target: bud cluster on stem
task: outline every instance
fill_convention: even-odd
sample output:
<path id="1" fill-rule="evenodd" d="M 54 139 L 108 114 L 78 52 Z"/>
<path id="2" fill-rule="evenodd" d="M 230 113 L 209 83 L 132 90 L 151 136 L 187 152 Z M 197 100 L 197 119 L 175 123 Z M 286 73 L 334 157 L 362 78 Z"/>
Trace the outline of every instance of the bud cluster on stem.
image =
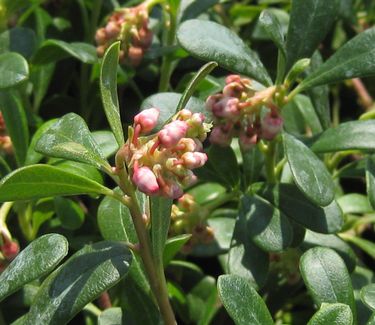
<path id="1" fill-rule="evenodd" d="M 205 139 L 210 128 L 208 124 L 204 122 L 205 118 L 203 114 L 199 113 L 193 113 L 187 109 L 183 109 L 172 118 L 172 121 L 163 126 L 161 130 L 155 134 L 147 136 L 157 124 L 159 113 L 158 108 L 151 108 L 143 111 L 135 116 L 133 126 L 129 130 L 129 138 L 122 151 L 124 154 L 124 160 L 130 172 L 132 181 L 137 188 L 142 192 L 148 195 L 157 195 L 175 199 L 183 195 L 183 187 L 191 185 L 197 180 L 192 170 L 199 167 L 203 166 L 207 160 L 207 155 L 202 152 L 203 148 L 202 143 Z"/>
<path id="2" fill-rule="evenodd" d="M 4 151 L 5 153 L 10 154 L 13 152 L 13 146 L 10 138 L 7 132 L 5 122 L 2 114 L 0 111 L 0 149 Z"/>
<path id="3" fill-rule="evenodd" d="M 256 91 L 252 85 L 254 81 L 237 75 L 229 75 L 226 79 L 226 83 L 222 92 L 208 97 L 206 104 L 207 109 L 211 112 L 214 118 L 214 127 L 209 138 L 212 143 L 223 146 L 229 146 L 234 136 L 238 137 L 240 145 L 243 150 L 247 150 L 253 147 L 260 139 L 269 140 L 273 140 L 281 130 L 283 125 L 283 120 L 280 114 L 280 110 L 273 102 L 273 96 L 275 92 L 275 87 L 270 87 L 260 91 Z"/>
<path id="4" fill-rule="evenodd" d="M 0 250 L 0 274 L 7 266 L 18 254 L 20 249 L 18 243 L 14 241 L 4 232 L 0 232 L 1 239 Z"/>
<path id="5" fill-rule="evenodd" d="M 127 8 L 123 8 L 114 12 L 108 19 L 106 26 L 98 29 L 96 33 L 95 38 L 97 45 L 97 53 L 99 57 L 103 56 L 107 48 L 115 41 L 121 41 L 120 62 L 135 67 L 139 65 L 145 53 L 151 45 L 153 36 L 152 32 L 148 26 L 149 18 L 148 7 L 143 3 L 135 7 Z"/>

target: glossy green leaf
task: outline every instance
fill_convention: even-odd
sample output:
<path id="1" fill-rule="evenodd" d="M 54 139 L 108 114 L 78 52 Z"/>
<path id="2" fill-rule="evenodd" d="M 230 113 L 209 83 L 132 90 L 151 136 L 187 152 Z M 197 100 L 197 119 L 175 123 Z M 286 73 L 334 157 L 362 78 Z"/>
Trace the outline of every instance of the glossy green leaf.
<path id="1" fill-rule="evenodd" d="M 341 234 L 340 236 L 344 239 L 355 245 L 361 249 L 373 258 L 375 259 L 375 243 L 371 241 L 352 235 L 346 234 Z"/>
<path id="2" fill-rule="evenodd" d="M 216 183 L 205 182 L 195 186 L 191 189 L 189 189 L 188 193 L 192 195 L 197 203 L 203 205 L 201 204 L 206 204 L 212 202 L 212 201 L 217 199 L 221 196 L 226 194 L 226 188 L 220 184 Z"/>
<path id="3" fill-rule="evenodd" d="M 321 234 L 308 230 L 307 229 L 304 240 L 301 247 L 304 251 L 317 246 L 327 247 L 332 249 L 336 251 L 341 257 L 344 261 L 349 272 L 353 272 L 356 265 L 356 256 L 354 252 L 350 246 L 344 241 L 339 237 L 335 235 L 325 234 Z"/>
<path id="4" fill-rule="evenodd" d="M 370 76 L 375 74 L 375 45 L 375 26 L 374 28 L 370 28 L 356 36 L 344 45 L 323 64 L 303 81 L 299 86 L 300 91 L 308 89 L 317 86 L 357 77 L 363 77 Z"/>
<path id="5" fill-rule="evenodd" d="M 287 37 L 287 71 L 292 67 L 294 63 L 303 58 L 310 58 L 320 43 L 325 37 L 329 31 L 338 13 L 339 7 L 339 0 L 332 0 L 327 2 L 326 0 L 293 0 Z"/>
<path id="6" fill-rule="evenodd" d="M 52 218 L 55 213 L 55 209 L 52 198 L 42 198 L 37 201 L 33 206 L 32 204 L 32 214 L 31 218 L 32 226 L 30 237 L 30 238 L 34 239 L 37 235 L 39 230 L 42 225 L 43 224 Z"/>
<path id="7" fill-rule="evenodd" d="M 8 88 L 15 86 L 28 79 L 29 73 L 29 69 L 28 64 L 24 57 L 17 53 L 13 52 L 9 52 L 0 54 L 0 89 Z"/>
<path id="8" fill-rule="evenodd" d="M 243 172 L 244 183 L 246 188 L 253 183 L 258 180 L 263 168 L 264 164 L 264 157 L 257 146 L 255 146 L 249 150 L 243 151 L 241 152 L 243 160 L 242 162 Z"/>
<path id="9" fill-rule="evenodd" d="M 375 284 L 371 284 L 366 286 L 361 290 L 361 299 L 370 309 L 375 310 Z"/>
<path id="10" fill-rule="evenodd" d="M 54 119 L 47 121 L 40 126 L 34 134 L 31 139 L 29 147 L 28 147 L 26 156 L 25 161 L 25 165 L 29 165 L 38 163 L 43 157 L 43 155 L 35 151 L 35 147 L 40 138 L 51 126 L 57 122 L 57 119 Z"/>
<path id="11" fill-rule="evenodd" d="M 221 275 L 218 280 L 218 291 L 222 302 L 225 308 L 235 323 L 237 325 L 250 325 L 248 324 L 257 325 L 272 325 L 274 323 L 265 303 L 262 298 L 250 284 L 246 279 L 233 275 Z"/>
<path id="12" fill-rule="evenodd" d="M 164 250 L 163 255 L 163 266 L 167 266 L 169 263 L 174 257 L 188 241 L 191 237 L 191 234 L 184 234 L 170 238 L 166 241 Z"/>
<path id="13" fill-rule="evenodd" d="M 375 208 L 375 155 L 369 155 L 366 160 L 366 186 L 368 198 L 370 203 L 374 210 Z"/>
<path id="14" fill-rule="evenodd" d="M 85 215 L 82 209 L 79 204 L 69 199 L 66 199 L 60 196 L 54 198 L 56 213 L 61 222 L 63 228 L 71 230 L 75 230 L 81 227 L 85 219 Z"/>
<path id="15" fill-rule="evenodd" d="M 25 112 L 18 94 L 6 91 L 0 91 L 0 109 L 4 119 L 6 125 L 7 131 L 12 141 L 12 144 L 15 152 L 15 156 L 18 166 L 23 166 L 26 158 L 26 154 L 28 149 L 29 139 L 29 132 L 27 122 L 26 114 Z"/>
<path id="16" fill-rule="evenodd" d="M 298 109 L 301 114 L 302 115 L 306 125 L 311 129 L 312 134 L 322 133 L 323 129 L 321 123 L 317 114 L 309 97 L 302 95 L 298 95 L 293 99 L 293 103 L 296 107 L 294 108 Z"/>
<path id="17" fill-rule="evenodd" d="M 332 152 L 348 150 L 375 150 L 375 145 L 373 140 L 375 136 L 375 120 L 368 120 L 366 121 L 353 121 L 342 123 L 337 127 L 328 129 L 321 134 L 313 144 L 311 148 L 314 152 L 324 153 L 325 152 Z"/>
<path id="18" fill-rule="evenodd" d="M 253 244 L 249 237 L 246 216 L 244 212 L 247 209 L 240 208 L 240 213 L 236 221 L 229 253 L 227 266 L 230 274 L 238 275 L 247 279 L 256 287 L 262 287 L 265 283 L 268 275 L 269 259 L 268 254 Z M 241 204 L 244 203 L 242 199 Z"/>
<path id="19" fill-rule="evenodd" d="M 299 189 L 310 199 L 318 205 L 322 206 L 326 206 L 333 201 L 335 194 L 335 186 L 331 176 L 322 161 L 306 146 L 300 141 L 285 132 L 283 135 L 284 148 L 289 165 L 295 182 Z"/>
<path id="20" fill-rule="evenodd" d="M 177 39 L 181 46 L 192 55 L 204 61 L 215 61 L 222 67 L 231 71 L 246 75 L 253 78 L 265 85 L 271 85 L 271 80 L 265 68 L 259 59 L 257 54 L 248 48 L 240 38 L 233 32 L 227 28 L 214 22 L 194 19 L 187 21 L 180 25 L 177 34 Z"/>
<path id="21" fill-rule="evenodd" d="M 26 248 L 22 250 L 12 262 L 0 276 L 0 301 L 4 299 L 5 297 L 22 288 L 22 286 L 51 272 L 68 253 L 68 243 L 64 236 L 57 234 L 48 234 L 43 236 L 42 236 L 30 243 Z"/>
<path id="22" fill-rule="evenodd" d="M 182 96 L 181 94 L 169 92 L 164 93 L 159 93 L 151 96 L 147 98 L 143 101 L 141 106 L 141 110 L 143 110 L 154 107 L 159 109 L 160 113 L 157 126 L 155 127 L 154 131 L 159 130 L 169 118 L 175 114 L 177 108 Z M 200 112 L 205 113 L 206 110 L 204 101 L 191 96 L 184 108 L 188 109 L 193 112 Z"/>
<path id="23" fill-rule="evenodd" d="M 113 155 L 118 151 L 119 147 L 115 137 L 113 133 L 109 131 L 106 131 L 102 130 L 104 131 L 95 131 L 91 133 L 95 141 L 99 146 L 105 158 L 108 158 Z"/>
<path id="24" fill-rule="evenodd" d="M 344 304 L 338 303 L 333 304 L 323 304 L 319 310 L 313 316 L 310 320 L 307 325 L 321 325 L 325 324 L 336 325 L 353 325 L 353 316 L 349 306 Z"/>
<path id="25" fill-rule="evenodd" d="M 239 213 L 241 218 L 245 218 L 247 221 L 247 232 L 252 241 L 260 248 L 266 251 L 271 252 L 281 251 L 290 246 L 293 238 L 293 232 L 292 227 L 285 215 L 265 200 L 256 196 L 249 197 L 245 195 L 242 199 Z"/>
<path id="26" fill-rule="evenodd" d="M 344 262 L 338 254 L 332 249 L 321 247 L 314 247 L 302 255 L 300 262 L 300 266 L 301 274 L 308 289 L 315 303 L 319 306 L 323 303 L 341 303 L 349 305 L 355 318 L 356 318 L 356 309 L 353 292 L 352 283 Z"/>
<path id="27" fill-rule="evenodd" d="M 106 52 L 102 62 L 100 74 L 100 88 L 103 105 L 106 116 L 112 130 L 119 146 L 121 147 L 124 143 L 124 138 L 122 125 L 121 121 L 119 105 L 117 91 L 117 72 L 118 62 L 120 47 L 120 41 L 112 44 Z"/>
<path id="28" fill-rule="evenodd" d="M 69 113 L 61 118 L 44 133 L 37 142 L 35 146 L 35 150 L 40 153 L 57 158 L 62 158 L 90 164 L 99 169 L 111 171 L 111 167 L 104 157 L 103 153 L 91 134 L 84 120 L 78 115 L 74 113 Z"/>
<path id="29" fill-rule="evenodd" d="M 26 320 L 26 324 L 34 324 L 38 323 L 49 324 L 65 324 L 87 304 L 121 280 L 127 274 L 132 259 L 132 255 L 125 244 L 117 242 L 101 242 L 86 246 L 72 256 L 59 268 L 49 276 L 43 283 L 31 307 Z"/>
<path id="30" fill-rule="evenodd" d="M 98 61 L 97 57 L 96 50 L 94 46 L 90 44 L 79 42 L 68 43 L 61 40 L 53 39 L 49 39 L 44 42 L 35 54 L 32 60 L 33 63 L 38 65 L 51 63 L 65 58 L 72 57 L 84 63 L 92 64 Z"/>
<path id="31" fill-rule="evenodd" d="M 150 207 L 151 229 L 151 239 L 152 251 L 156 264 L 162 265 L 163 261 L 163 254 L 168 235 L 171 214 L 172 200 L 164 197 L 150 197 Z"/>
<path id="32" fill-rule="evenodd" d="M 207 0 L 203 1 L 187 0 L 181 0 L 180 3 L 180 9 L 178 15 L 178 20 L 180 21 L 184 21 L 190 19 L 196 18 L 201 14 L 205 12 L 212 6 L 218 3 L 220 1 L 218 0 Z"/>
<path id="33" fill-rule="evenodd" d="M 46 165 L 32 165 L 15 170 L 0 181 L 0 201 L 28 200 L 37 198 L 53 196 L 73 195 L 84 194 L 98 194 L 111 195 L 112 191 L 96 182 L 89 179 L 63 170 L 57 167 Z"/>
<path id="34" fill-rule="evenodd" d="M 194 76 L 186 87 L 185 90 L 180 99 L 176 110 L 179 111 L 185 107 L 189 101 L 194 92 L 196 88 L 199 84 L 213 69 L 217 67 L 218 64 L 215 62 L 210 62 L 201 67 L 201 68 Z"/>
<path id="35" fill-rule="evenodd" d="M 370 204 L 368 199 L 365 195 L 357 193 L 349 193 L 351 194 L 346 194 L 338 198 L 337 201 L 344 214 L 361 214 L 368 213 L 373 211 L 373 209 Z"/>
<path id="36" fill-rule="evenodd" d="M 23 27 L 18 27 L 18 26 L 7 30 L 0 35 L 0 53 L 11 51 L 9 52 L 16 52 L 28 59 L 33 53 L 36 47 L 36 38 L 35 33 L 32 29 Z"/>
<path id="37" fill-rule="evenodd" d="M 55 63 L 48 64 L 36 66 L 32 66 L 30 74 L 30 80 L 33 85 L 33 108 L 34 112 L 38 112 L 40 108 L 42 102 L 48 91 L 49 86 L 55 70 Z"/>
<path id="38" fill-rule="evenodd" d="M 99 315 L 98 320 L 98 325 L 125 325 L 124 318 L 124 316 L 121 308 L 119 307 L 113 307 L 105 310 Z"/>
<path id="39" fill-rule="evenodd" d="M 307 199 L 303 193 L 295 186 L 290 184 L 281 184 L 273 186 L 264 186 L 257 194 L 263 197 L 277 207 L 287 216 L 299 224 L 313 231 L 321 233 L 335 233 L 341 230 L 343 223 L 343 217 L 342 212 L 336 201 L 334 201 L 326 207 L 321 207 L 316 205 Z"/>

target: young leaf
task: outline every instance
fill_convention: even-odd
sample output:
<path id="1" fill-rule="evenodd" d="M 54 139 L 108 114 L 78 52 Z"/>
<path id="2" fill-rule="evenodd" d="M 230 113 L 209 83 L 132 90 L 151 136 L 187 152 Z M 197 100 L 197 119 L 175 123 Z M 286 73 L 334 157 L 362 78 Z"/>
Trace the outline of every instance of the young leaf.
<path id="1" fill-rule="evenodd" d="M 323 64 L 303 81 L 298 87 L 300 91 L 306 90 L 317 86 L 357 77 L 363 77 L 370 76 L 375 74 L 375 26 L 357 35 L 343 46 Z M 326 6 L 326 2 L 325 0 L 323 5 Z"/>
<path id="2" fill-rule="evenodd" d="M 281 24 L 277 18 L 271 10 L 264 10 L 259 17 L 259 23 L 260 25 L 265 31 L 270 38 L 275 44 L 284 56 L 284 60 L 286 57 L 286 52 L 284 36 Z"/>
<path id="3" fill-rule="evenodd" d="M 341 209 L 335 201 L 325 207 L 318 206 L 309 201 L 305 196 L 296 186 L 289 184 L 280 184 L 273 186 L 264 186 L 257 194 L 263 197 L 277 207 L 287 216 L 299 224 L 313 231 L 321 233 L 335 233 L 341 230 L 343 223 L 343 217 Z"/>
<path id="4" fill-rule="evenodd" d="M 14 147 L 15 156 L 18 166 L 23 166 L 26 158 L 26 154 L 28 149 L 29 139 L 29 132 L 28 128 L 26 115 L 20 99 L 16 94 L 11 92 L 5 91 L 0 91 L 0 105 L 1 112 L 3 116 L 7 131 L 12 141 L 13 149 Z"/>
<path id="5" fill-rule="evenodd" d="M 371 241 L 352 235 L 346 234 L 341 234 L 340 236 L 344 239 L 355 245 L 361 249 L 373 258 L 375 259 L 375 243 Z"/>
<path id="6" fill-rule="evenodd" d="M 0 34 L 0 53 L 7 52 L 16 52 L 18 53 L 27 59 L 32 55 L 36 47 L 36 36 L 34 31 L 30 28 L 20 27 L 17 26 L 7 30 Z"/>
<path id="7" fill-rule="evenodd" d="M 61 222 L 63 228 L 71 230 L 75 230 L 81 227 L 84 221 L 85 217 L 84 213 L 78 203 L 77 203 L 69 199 L 67 199 L 59 196 L 54 198 L 54 202 L 56 213 Z"/>
<path id="8" fill-rule="evenodd" d="M 315 303 L 319 306 L 323 303 L 342 303 L 350 306 L 355 320 L 356 318 L 356 308 L 351 280 L 344 262 L 338 254 L 331 249 L 323 247 L 317 247 L 309 250 L 301 256 L 300 265 L 301 274 L 308 289 Z"/>
<path id="9" fill-rule="evenodd" d="M 151 226 L 151 237 L 152 251 L 156 264 L 162 265 L 163 261 L 163 254 L 168 235 L 171 214 L 172 200 L 162 197 L 150 197 L 150 204 Z"/>
<path id="10" fill-rule="evenodd" d="M 180 25 L 177 34 L 177 39 L 181 46 L 191 54 L 200 59 L 206 61 L 214 61 L 224 68 L 229 70 L 235 72 L 249 76 L 267 86 L 271 85 L 271 80 L 266 70 L 255 52 L 249 49 L 235 33 L 225 27 L 214 22 L 195 19 L 187 21 Z"/>
<path id="11" fill-rule="evenodd" d="M 375 136 L 375 120 L 368 120 L 366 121 L 353 121 L 340 124 L 338 127 L 328 129 L 321 134 L 310 148 L 315 152 L 322 153 L 349 150 L 375 150 L 375 144 L 373 140 Z"/>
<path id="12" fill-rule="evenodd" d="M 272 325 L 274 323 L 265 303 L 262 298 L 250 284 L 250 283 L 243 278 L 233 275 L 221 275 L 218 279 L 218 290 L 221 301 L 236 325 L 250 325 L 248 324 L 257 325 Z"/>
<path id="13" fill-rule="evenodd" d="M 339 7 L 339 0 L 333 0 L 327 1 L 325 0 L 293 0 L 287 38 L 287 71 L 292 67 L 294 63 L 303 58 L 310 58 L 321 42 L 329 31 L 338 13 Z"/>
<path id="14" fill-rule="evenodd" d="M 368 199 L 372 207 L 375 209 L 375 155 L 369 155 L 366 159 L 366 184 Z"/>
<path id="15" fill-rule="evenodd" d="M 163 265 L 166 267 L 173 258 L 181 249 L 188 241 L 191 237 L 193 235 L 189 234 L 181 234 L 183 235 L 176 236 L 168 239 L 166 242 L 163 254 Z"/>
<path id="16" fill-rule="evenodd" d="M 117 70 L 120 47 L 120 42 L 114 42 L 109 48 L 105 54 L 102 62 L 100 74 L 100 88 L 104 110 L 111 128 L 120 148 L 124 143 L 124 138 L 121 120 L 117 91 Z"/>
<path id="17" fill-rule="evenodd" d="M 37 65 L 48 64 L 66 58 L 73 57 L 84 63 L 92 64 L 97 62 L 97 57 L 96 50 L 94 46 L 90 44 L 79 42 L 68 43 L 61 40 L 53 39 L 49 39 L 44 42 L 35 54 L 32 60 L 33 63 Z"/>
<path id="18" fill-rule="evenodd" d="M 274 252 L 281 251 L 290 246 L 293 238 L 293 231 L 287 217 L 270 203 L 259 197 L 255 196 L 252 197 L 244 196 L 240 206 L 240 217 L 245 217 L 247 221 L 247 230 L 248 234 L 255 244 L 262 249 L 269 252 Z"/>
<path id="19" fill-rule="evenodd" d="M 58 264 L 68 253 L 68 243 L 64 236 L 57 234 L 48 234 L 43 236 L 42 236 L 32 242 L 23 250 L 16 257 L 0 276 L 0 301 L 9 295 L 21 288 L 26 284 L 47 274 L 53 270 Z"/>
<path id="20" fill-rule="evenodd" d="M 353 325 L 353 315 L 351 311 L 349 306 L 344 304 L 338 303 L 332 304 L 323 304 L 319 310 L 313 316 L 310 320 L 307 325 L 321 325 L 325 324 L 336 325 Z"/>
<path id="21" fill-rule="evenodd" d="M 62 158 L 90 164 L 99 169 L 102 169 L 111 172 L 111 167 L 104 157 L 103 153 L 91 134 L 84 120 L 78 115 L 74 113 L 70 113 L 65 115 L 49 128 L 39 139 L 35 146 L 35 150 L 40 153 L 57 158 Z"/>
<path id="22" fill-rule="evenodd" d="M 361 289 L 361 299 L 370 309 L 375 310 L 375 284 L 370 284 Z"/>
<path id="23" fill-rule="evenodd" d="M 69 195 L 90 194 L 98 194 L 111 195 L 112 191 L 96 182 L 84 177 L 65 171 L 60 168 L 47 165 L 32 165 L 15 170 L 0 181 L 0 202 L 20 200 L 27 200 L 44 197 Z"/>
<path id="24" fill-rule="evenodd" d="M 37 295 L 34 300 L 26 319 L 26 324 L 35 324 L 39 323 L 48 324 L 66 324 L 87 304 L 121 280 L 127 273 L 132 260 L 132 256 L 126 245 L 122 243 L 106 241 L 97 243 L 91 245 L 87 245 L 71 257 L 45 280 L 39 290 Z"/>
<path id="25" fill-rule="evenodd" d="M 105 158 L 108 158 L 113 155 L 117 152 L 119 148 L 118 144 L 114 135 L 111 131 L 107 131 L 104 130 L 100 131 L 95 131 L 91 133 L 95 141 L 99 146 Z"/>
<path id="26" fill-rule="evenodd" d="M 284 148 L 289 165 L 295 182 L 299 189 L 310 199 L 319 206 L 326 206 L 333 201 L 335 194 L 335 186 L 331 176 L 322 161 L 306 146 L 300 141 L 285 132 L 283 135 Z"/>
<path id="27" fill-rule="evenodd" d="M 0 89 L 12 87 L 17 85 L 24 81 L 28 78 L 29 74 L 29 69 L 27 61 L 20 54 L 12 52 L 8 52 L 0 55 Z"/>

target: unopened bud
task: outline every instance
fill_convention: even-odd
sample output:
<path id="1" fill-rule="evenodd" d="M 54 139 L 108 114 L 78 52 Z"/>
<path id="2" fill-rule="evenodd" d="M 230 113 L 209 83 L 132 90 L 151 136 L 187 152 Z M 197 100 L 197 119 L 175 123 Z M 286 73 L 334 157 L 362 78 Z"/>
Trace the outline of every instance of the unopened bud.
<path id="1" fill-rule="evenodd" d="M 266 140 L 273 140 L 278 133 L 282 130 L 283 122 L 283 121 L 282 117 L 271 112 L 266 115 L 265 116 L 262 121 L 261 126 L 261 137 Z"/>
<path id="2" fill-rule="evenodd" d="M 107 40 L 107 36 L 105 28 L 99 28 L 96 32 L 95 36 L 95 40 L 98 45 L 102 45 L 105 44 Z"/>
<path id="3" fill-rule="evenodd" d="M 127 57 L 130 64 L 131 65 L 135 67 L 139 65 L 141 63 L 143 56 L 143 49 L 139 47 L 137 47 L 131 46 L 128 51 L 128 53 Z"/>
<path id="4" fill-rule="evenodd" d="M 106 25 L 105 29 L 107 36 L 107 38 L 111 38 L 109 39 L 115 38 L 119 35 L 120 31 L 120 25 L 112 21 L 111 21 Z"/>
<path id="5" fill-rule="evenodd" d="M 187 168 L 192 169 L 201 167 L 206 163 L 207 159 L 208 159 L 206 154 L 201 152 L 187 152 L 183 154 L 181 158 L 183 160 L 184 164 Z"/>
<path id="6" fill-rule="evenodd" d="M 159 191 L 159 187 L 155 174 L 152 172 L 150 168 L 146 167 L 140 167 L 135 170 L 132 179 L 134 183 L 140 191 L 148 195 L 155 195 Z"/>
<path id="7" fill-rule="evenodd" d="M 238 108 L 239 100 L 240 99 L 233 97 L 224 97 L 224 98 L 215 104 L 214 103 L 213 109 L 212 111 L 215 116 L 228 119 L 230 120 L 236 118 L 240 113 L 239 106 Z"/>
<path id="8" fill-rule="evenodd" d="M 9 241 L 5 243 L 4 244 L 4 245 L 0 247 L 0 249 L 3 255 L 6 259 L 10 261 L 14 259 L 18 254 L 20 249 L 18 243 L 17 243 L 13 241 Z"/>
<path id="9" fill-rule="evenodd" d="M 162 130 L 158 132 L 158 137 L 161 144 L 167 148 L 174 146 L 185 136 L 188 129 L 188 124 L 184 121 L 176 120 L 164 126 Z"/>
<path id="10" fill-rule="evenodd" d="M 216 144 L 222 146 L 229 146 L 231 142 L 232 138 L 232 133 L 223 131 L 221 127 L 219 126 L 212 128 L 212 130 L 209 139 L 211 143 Z"/>
<path id="11" fill-rule="evenodd" d="M 156 126 L 158 118 L 160 113 L 158 109 L 154 108 L 151 108 L 144 110 L 136 115 L 134 118 L 134 123 L 137 124 L 141 125 L 142 130 L 140 131 L 143 133 L 147 133 L 151 132 L 154 127 Z"/>

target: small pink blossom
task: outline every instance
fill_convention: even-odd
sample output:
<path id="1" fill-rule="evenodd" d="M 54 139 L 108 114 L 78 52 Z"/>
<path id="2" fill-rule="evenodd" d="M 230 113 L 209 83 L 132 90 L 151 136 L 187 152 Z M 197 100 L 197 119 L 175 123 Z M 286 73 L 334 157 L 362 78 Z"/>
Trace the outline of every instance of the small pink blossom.
<path id="1" fill-rule="evenodd" d="M 183 154 L 181 158 L 184 164 L 188 169 L 192 169 L 201 167 L 206 163 L 207 159 L 208 159 L 206 154 L 201 152 L 187 152 Z"/>
<path id="2" fill-rule="evenodd" d="M 141 125 L 142 131 L 142 133 L 147 133 L 151 132 L 154 127 L 156 126 L 158 118 L 160 113 L 158 109 L 154 108 L 150 108 L 145 110 L 144 110 L 135 116 L 134 119 L 135 124 L 137 124 Z"/>
<path id="3" fill-rule="evenodd" d="M 153 195 L 157 194 L 159 190 L 159 186 L 155 175 L 151 170 L 150 168 L 146 167 L 142 167 L 135 169 L 134 172 L 132 179 L 135 185 L 137 186 L 140 191 L 148 195 Z"/>
<path id="4" fill-rule="evenodd" d="M 188 129 L 188 124 L 184 121 L 176 120 L 164 126 L 162 130 L 158 132 L 158 137 L 160 142 L 164 147 L 169 148 L 173 147 L 174 146 L 185 136 Z"/>
<path id="5" fill-rule="evenodd" d="M 283 122 L 283 121 L 282 117 L 271 112 L 264 116 L 262 120 L 261 125 L 261 137 L 266 140 L 273 140 L 278 133 L 282 130 Z"/>
<path id="6" fill-rule="evenodd" d="M 240 99 L 233 97 L 225 97 L 219 101 L 215 104 L 214 104 L 212 112 L 217 117 L 225 118 L 231 120 L 237 118 L 240 113 L 239 106 L 238 108 L 239 100 Z"/>
<path id="7" fill-rule="evenodd" d="M 231 132 L 226 132 L 219 126 L 212 128 L 212 130 L 209 139 L 211 143 L 216 144 L 222 146 L 226 146 L 230 145 L 232 139 L 232 135 Z"/>
<path id="8" fill-rule="evenodd" d="M 240 147 L 244 150 L 248 150 L 255 146 L 257 142 L 258 138 L 258 137 L 257 133 L 249 134 L 248 134 L 244 132 L 240 134 L 239 139 L 239 143 Z"/>
<path id="9" fill-rule="evenodd" d="M 6 259 L 10 261 L 14 259 L 18 254 L 20 250 L 18 243 L 17 243 L 13 241 L 9 240 L 1 246 L 0 247 L 1 252 Z"/>

